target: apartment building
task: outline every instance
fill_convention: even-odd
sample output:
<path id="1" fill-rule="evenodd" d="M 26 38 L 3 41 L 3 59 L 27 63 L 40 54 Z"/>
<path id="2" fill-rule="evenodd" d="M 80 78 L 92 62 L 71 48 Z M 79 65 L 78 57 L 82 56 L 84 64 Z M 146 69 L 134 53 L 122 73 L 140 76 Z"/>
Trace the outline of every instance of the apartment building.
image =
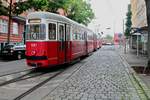
<path id="1" fill-rule="evenodd" d="M 20 16 L 12 16 L 10 32 L 10 43 L 19 43 L 23 41 L 23 35 L 25 23 L 25 18 Z M 1 15 L 0 18 L 0 51 L 3 47 L 3 46 L 7 44 L 8 34 L 8 20 L 9 20 L 8 16 Z M 9 4 L 10 0 L 2 0 L 2 4 L 7 7 L 9 6 Z M 12 4 L 16 2 L 18 0 L 12 0 Z"/>
<path id="2" fill-rule="evenodd" d="M 140 44 L 138 46 L 140 50 L 140 51 L 145 52 L 147 51 L 147 37 L 148 39 L 147 24 L 146 9 L 145 0 L 131 0 L 131 5 L 132 17 L 131 21 L 132 19 L 132 27 L 141 31 L 138 31 L 138 35 L 136 34 L 137 32 L 132 34 L 132 41 L 131 39 L 132 43 L 130 44 L 132 44 L 132 48 L 138 49 L 137 48 L 137 44 Z M 138 39 L 138 43 L 137 42 Z"/>
<path id="3" fill-rule="evenodd" d="M 146 27 L 147 25 L 146 11 L 145 0 L 131 0 L 131 5 L 132 17 L 132 21 L 133 27 L 141 28 L 142 27 Z"/>

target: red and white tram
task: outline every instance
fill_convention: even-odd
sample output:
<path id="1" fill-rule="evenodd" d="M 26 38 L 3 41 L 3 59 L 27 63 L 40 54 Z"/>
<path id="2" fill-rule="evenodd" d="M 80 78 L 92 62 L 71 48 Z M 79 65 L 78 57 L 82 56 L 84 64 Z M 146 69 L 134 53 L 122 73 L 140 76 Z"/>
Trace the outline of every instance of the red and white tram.
<path id="1" fill-rule="evenodd" d="M 84 26 L 79 24 L 78 23 L 60 15 L 47 12 L 33 12 L 33 13 L 28 14 L 26 24 L 27 22 L 26 31 L 26 55 L 27 63 L 29 66 L 40 67 L 48 67 L 61 64 L 68 63 L 82 56 L 87 55 L 92 52 L 93 52 L 94 48 L 94 45 L 93 32 Z"/>

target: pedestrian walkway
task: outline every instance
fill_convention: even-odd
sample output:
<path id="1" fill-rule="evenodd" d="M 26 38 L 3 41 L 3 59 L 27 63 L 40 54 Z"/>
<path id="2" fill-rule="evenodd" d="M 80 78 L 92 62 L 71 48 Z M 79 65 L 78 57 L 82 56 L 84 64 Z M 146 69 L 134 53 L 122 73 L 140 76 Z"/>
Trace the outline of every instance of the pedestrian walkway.
<path id="1" fill-rule="evenodd" d="M 133 79 L 130 74 L 129 67 L 123 63 L 123 61 L 119 55 L 115 50 L 115 48 L 110 46 L 105 46 L 107 47 L 102 47 L 102 48 L 87 59 L 84 61 L 86 62 L 80 69 L 80 70 L 75 73 L 65 81 L 58 86 L 55 90 L 51 92 L 46 96 L 44 100 L 142 100 L 140 96 L 137 91 L 136 85 L 137 84 L 133 82 Z"/>
<path id="2" fill-rule="evenodd" d="M 131 67 L 146 67 L 147 65 L 148 59 L 146 55 L 140 54 L 138 56 L 136 55 L 136 51 L 132 50 L 133 49 L 128 49 L 126 53 L 124 53 L 124 49 L 122 46 L 121 48 L 117 48 L 117 51 L 120 52 L 121 56 L 123 56 L 130 66 Z M 146 75 L 143 73 L 139 74 L 137 74 L 140 78 L 148 87 L 149 89 L 150 87 L 150 75 Z"/>
<path id="3" fill-rule="evenodd" d="M 127 61 L 130 65 L 131 66 L 133 66 L 142 67 L 147 65 L 147 62 L 148 60 L 146 55 L 140 54 L 137 56 L 137 52 L 134 50 L 130 49 L 126 50 L 126 54 L 124 51 L 124 47 L 120 47 L 122 48 L 117 48 L 122 56 L 124 56 Z"/>

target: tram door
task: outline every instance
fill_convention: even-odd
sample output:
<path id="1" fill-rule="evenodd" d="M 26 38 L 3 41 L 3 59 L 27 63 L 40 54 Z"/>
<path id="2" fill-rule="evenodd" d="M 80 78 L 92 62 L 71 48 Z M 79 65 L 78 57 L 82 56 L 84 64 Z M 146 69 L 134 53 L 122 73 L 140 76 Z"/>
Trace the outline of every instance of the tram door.
<path id="1" fill-rule="evenodd" d="M 66 37 L 66 44 L 65 42 L 66 46 L 65 50 L 66 54 L 66 61 L 69 62 L 71 61 L 71 47 L 70 40 L 70 36 L 71 32 L 70 34 L 71 30 L 71 26 L 68 24 L 65 25 L 66 31 L 65 29 Z"/>
<path id="2" fill-rule="evenodd" d="M 85 49 L 87 55 L 88 53 L 88 41 L 87 36 L 87 32 L 84 32 L 84 37 L 85 43 L 85 47 L 86 51 Z"/>
<path id="3" fill-rule="evenodd" d="M 61 65 L 62 63 L 66 62 L 66 48 L 65 50 L 66 46 L 66 43 L 65 45 L 66 39 L 65 29 L 65 25 L 66 24 L 58 23 L 58 42 L 59 40 L 58 49 L 58 60 Z"/>

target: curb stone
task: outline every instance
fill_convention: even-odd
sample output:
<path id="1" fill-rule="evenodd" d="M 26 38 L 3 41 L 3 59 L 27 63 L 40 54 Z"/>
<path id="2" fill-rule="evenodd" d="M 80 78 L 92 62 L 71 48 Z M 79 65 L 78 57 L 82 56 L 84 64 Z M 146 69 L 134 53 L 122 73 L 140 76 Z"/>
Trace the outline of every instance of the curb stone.
<path id="1" fill-rule="evenodd" d="M 133 70 L 125 59 L 124 56 L 119 53 L 120 58 L 121 56 L 121 60 L 122 60 L 125 67 L 128 68 L 128 71 L 127 71 L 130 78 L 133 84 L 136 85 L 135 87 L 137 91 L 137 93 L 138 93 L 140 98 L 143 100 L 150 100 L 150 89 L 145 85 L 146 84 L 142 82 L 140 78 L 139 78 L 134 70 Z"/>
<path id="2" fill-rule="evenodd" d="M 141 79 L 135 74 L 137 73 L 134 73 L 133 76 L 135 80 L 138 84 L 145 94 L 145 96 L 146 96 L 148 100 L 150 100 L 150 89 L 144 84 L 146 83 L 143 83 Z"/>

